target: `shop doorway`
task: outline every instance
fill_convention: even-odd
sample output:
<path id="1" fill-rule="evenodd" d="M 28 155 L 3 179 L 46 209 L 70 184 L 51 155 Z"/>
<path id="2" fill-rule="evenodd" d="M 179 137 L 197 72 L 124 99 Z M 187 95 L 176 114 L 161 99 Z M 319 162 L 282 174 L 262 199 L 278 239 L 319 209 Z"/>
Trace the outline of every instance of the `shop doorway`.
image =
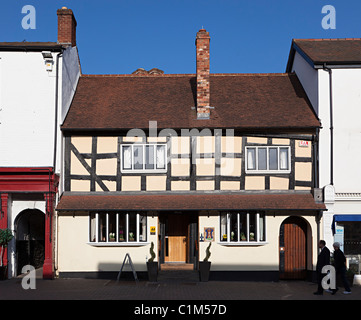
<path id="1" fill-rule="evenodd" d="M 290 217 L 284 220 L 280 228 L 279 244 L 280 260 L 280 279 L 306 279 L 307 275 L 307 224 L 305 220 L 299 217 Z"/>
<path id="2" fill-rule="evenodd" d="M 160 215 L 159 220 L 160 225 L 159 228 L 160 232 L 159 236 L 160 260 L 162 264 L 166 263 L 181 264 L 192 264 L 196 265 L 198 255 L 197 246 L 198 215 L 195 213 L 181 213 L 165 213 Z"/>
<path id="3" fill-rule="evenodd" d="M 31 265 L 36 269 L 40 268 L 44 265 L 45 251 L 45 214 L 39 210 L 33 209 L 29 209 L 21 212 L 17 217 L 15 221 L 16 241 L 16 265 L 17 275 L 21 274 L 22 268 L 26 265 Z"/>

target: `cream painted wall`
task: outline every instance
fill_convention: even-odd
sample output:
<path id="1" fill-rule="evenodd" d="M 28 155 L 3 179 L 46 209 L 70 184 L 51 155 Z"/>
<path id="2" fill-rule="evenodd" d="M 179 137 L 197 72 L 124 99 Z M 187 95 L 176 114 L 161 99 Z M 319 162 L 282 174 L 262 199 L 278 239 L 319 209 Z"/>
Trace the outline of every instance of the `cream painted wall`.
<path id="1" fill-rule="evenodd" d="M 261 271 L 265 270 L 270 271 L 279 271 L 279 232 L 281 224 L 289 215 L 266 215 L 266 244 L 262 245 L 250 245 L 228 246 L 223 244 L 219 241 L 220 237 L 220 223 L 218 214 L 211 214 L 209 215 L 203 215 L 199 217 L 199 231 L 203 233 L 205 227 L 215 227 L 215 240 L 212 244 L 210 261 L 212 262 L 211 266 L 211 270 L 216 271 Z M 302 216 L 307 221 L 309 228 L 308 232 L 309 252 L 310 258 L 312 255 L 312 263 L 309 259 L 308 270 L 314 269 L 317 261 L 317 225 L 313 216 Z M 199 246 L 200 254 L 200 262 L 204 259 L 207 247 L 210 242 L 200 242 Z"/>
<path id="2" fill-rule="evenodd" d="M 146 271 L 146 257 L 150 258 L 150 244 L 153 240 L 155 246 L 154 251 L 158 253 L 157 244 L 158 246 L 157 235 L 150 235 L 149 230 L 151 226 L 155 226 L 158 233 L 158 218 L 154 217 L 148 216 L 147 244 L 143 246 L 111 246 L 97 247 L 93 246 L 88 243 L 89 235 L 89 214 L 76 214 L 75 216 L 71 215 L 58 215 L 58 272 L 86 272 L 109 271 L 119 271 L 122 265 L 126 253 L 130 254 L 133 263 L 136 271 Z M 129 265 L 124 271 L 131 271 Z M 156 261 L 160 258 L 156 255 Z"/>
<path id="3" fill-rule="evenodd" d="M 119 271 L 126 253 L 130 253 L 136 271 L 146 271 L 146 257 L 150 257 L 149 250 L 152 240 L 155 245 L 155 252 L 158 252 L 158 217 L 148 216 L 147 229 L 147 246 L 106 246 L 98 247 L 88 244 L 89 230 L 89 214 L 76 214 L 75 216 L 69 215 L 58 215 L 58 272 L 86 272 L 109 271 Z M 279 271 L 279 231 L 282 223 L 289 215 L 266 215 L 266 237 L 267 243 L 263 245 L 256 245 L 228 246 L 220 243 L 220 223 L 218 214 L 199 215 L 199 232 L 203 233 L 205 227 L 215 227 L 215 240 L 212 244 L 210 261 L 212 262 L 211 267 L 213 271 L 265 271 Z M 308 266 L 309 270 L 315 266 L 317 259 L 317 225 L 313 216 L 303 216 L 308 223 L 308 232 L 309 254 L 313 256 Z M 204 259 L 208 242 L 199 242 L 200 262 Z M 150 226 L 156 226 L 156 235 L 149 235 Z"/>

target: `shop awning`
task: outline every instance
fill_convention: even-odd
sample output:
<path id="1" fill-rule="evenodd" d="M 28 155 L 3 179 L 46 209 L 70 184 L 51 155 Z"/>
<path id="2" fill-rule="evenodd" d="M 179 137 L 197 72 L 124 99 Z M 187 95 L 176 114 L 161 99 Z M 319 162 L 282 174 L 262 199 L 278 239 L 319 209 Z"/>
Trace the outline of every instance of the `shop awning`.
<path id="1" fill-rule="evenodd" d="M 361 221 L 361 215 L 357 214 L 340 214 L 338 215 L 333 215 L 333 220 L 331 228 L 332 228 L 333 234 L 335 234 L 335 223 L 338 222 L 355 221 Z"/>
<path id="2" fill-rule="evenodd" d="M 146 210 L 165 211 L 174 210 L 278 210 L 326 210 L 324 203 L 316 203 L 311 193 L 272 194 L 234 193 L 227 194 L 221 193 L 214 193 L 176 194 L 172 193 L 160 194 L 145 193 L 135 194 L 78 194 L 70 192 L 65 192 L 62 197 L 56 209 L 58 211 L 97 211 Z"/>

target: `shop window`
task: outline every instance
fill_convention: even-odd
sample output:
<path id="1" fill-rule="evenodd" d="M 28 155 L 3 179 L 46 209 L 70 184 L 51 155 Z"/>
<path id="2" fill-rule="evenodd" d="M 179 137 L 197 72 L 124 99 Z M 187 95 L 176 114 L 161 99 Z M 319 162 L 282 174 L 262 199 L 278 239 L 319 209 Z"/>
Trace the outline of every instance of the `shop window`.
<path id="1" fill-rule="evenodd" d="M 166 172 L 166 162 L 167 150 L 165 144 L 122 144 L 121 147 L 121 171 L 125 173 L 128 172 Z"/>
<path id="2" fill-rule="evenodd" d="M 352 221 L 346 222 L 346 221 L 341 223 L 337 223 L 338 226 L 342 226 L 343 228 L 343 246 L 344 254 L 347 255 L 360 255 L 361 253 L 361 222 L 356 221 Z"/>
<path id="3" fill-rule="evenodd" d="M 221 213 L 220 220 L 221 225 L 220 227 L 221 233 L 221 237 L 220 241 L 226 243 L 253 243 L 264 242 L 266 241 L 265 228 L 265 214 L 257 212 L 225 212 Z"/>
<path id="4" fill-rule="evenodd" d="M 89 225 L 89 242 L 98 243 L 128 243 L 147 242 L 147 218 L 145 214 L 128 212 L 126 213 L 94 213 L 90 214 Z"/>

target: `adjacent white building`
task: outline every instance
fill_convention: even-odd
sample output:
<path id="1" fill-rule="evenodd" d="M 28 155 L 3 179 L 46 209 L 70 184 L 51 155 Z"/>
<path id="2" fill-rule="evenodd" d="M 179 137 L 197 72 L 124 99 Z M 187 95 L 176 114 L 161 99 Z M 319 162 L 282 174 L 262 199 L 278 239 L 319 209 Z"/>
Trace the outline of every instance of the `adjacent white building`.
<path id="1" fill-rule="evenodd" d="M 8 278 L 20 274 L 22 265 L 30 264 L 40 267 L 44 261 L 44 277 L 52 277 L 54 260 L 53 250 L 55 242 L 52 236 L 55 226 L 53 216 L 58 192 L 62 192 L 63 185 L 60 178 L 62 169 L 62 134 L 59 128 L 66 116 L 80 76 L 80 64 L 75 39 L 76 20 L 71 10 L 65 8 L 58 10 L 58 42 L 0 42 L 0 182 L 1 207 L 0 227 L 14 229 L 15 236 L 8 248 L 6 260 L 8 267 Z"/>
<path id="2" fill-rule="evenodd" d="M 318 188 L 323 188 L 323 196 L 328 211 L 324 212 L 322 225 L 323 237 L 330 248 L 335 240 L 341 242 L 342 248 L 349 259 L 349 263 L 358 264 L 361 252 L 361 144 L 361 39 L 313 39 L 311 40 L 293 40 L 287 68 L 287 72 L 295 72 L 302 84 L 312 105 L 322 124 L 322 128 L 319 133 L 318 168 L 319 172 Z"/>

